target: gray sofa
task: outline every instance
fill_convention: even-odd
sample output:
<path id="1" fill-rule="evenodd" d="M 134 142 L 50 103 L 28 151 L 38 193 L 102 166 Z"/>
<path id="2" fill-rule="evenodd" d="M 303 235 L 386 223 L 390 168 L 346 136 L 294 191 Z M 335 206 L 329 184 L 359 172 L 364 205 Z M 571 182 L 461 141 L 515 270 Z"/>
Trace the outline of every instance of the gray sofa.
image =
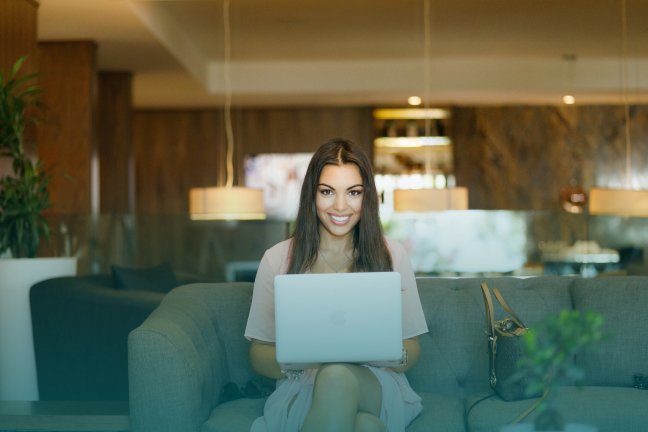
<path id="1" fill-rule="evenodd" d="M 126 342 L 129 332 L 141 324 L 160 303 L 165 293 L 136 290 L 120 290 L 115 288 L 111 276 L 103 274 L 52 278 L 35 284 L 30 291 L 31 313 L 40 400 L 82 401 L 91 400 L 128 400 L 128 371 Z"/>
<path id="2" fill-rule="evenodd" d="M 588 374 L 583 388 L 565 388 L 561 394 L 560 405 L 568 421 L 589 424 L 597 427 L 599 432 L 648 431 L 648 391 L 633 388 L 633 376 L 638 373 L 648 374 L 648 277 L 611 277 L 590 279 L 544 276 L 532 278 L 419 278 L 417 282 L 430 332 L 420 338 L 422 353 L 420 363 L 408 373 L 410 382 L 424 399 L 424 410 L 406 431 L 481 432 L 497 431 L 529 406 L 534 400 L 506 402 L 491 394 L 488 382 L 488 360 L 484 320 L 484 309 L 479 284 L 485 280 L 492 287 L 498 287 L 518 314 L 530 325 L 547 315 L 568 308 L 596 310 L 605 316 L 608 336 L 599 352 L 579 360 Z M 252 283 L 188 284 L 172 290 L 143 324 L 130 333 L 128 341 L 131 424 L 132 431 L 232 432 L 247 431 L 255 418 L 262 414 L 264 398 L 243 398 L 222 402 L 225 385 L 232 382 L 241 386 L 254 378 L 248 359 L 248 342 L 242 337 L 252 293 Z M 503 315 L 496 305 L 496 319 Z"/>
<path id="3" fill-rule="evenodd" d="M 40 400 L 85 401 L 93 400 L 120 401 L 128 400 L 127 338 L 129 333 L 143 322 L 160 303 L 168 290 L 178 285 L 197 281 L 197 277 L 185 276 L 177 279 L 169 264 L 154 267 L 134 269 L 122 267 L 120 282 L 130 282 L 126 285 L 118 284 L 114 274 L 81 275 L 52 278 L 36 283 L 30 290 L 30 304 Z"/>

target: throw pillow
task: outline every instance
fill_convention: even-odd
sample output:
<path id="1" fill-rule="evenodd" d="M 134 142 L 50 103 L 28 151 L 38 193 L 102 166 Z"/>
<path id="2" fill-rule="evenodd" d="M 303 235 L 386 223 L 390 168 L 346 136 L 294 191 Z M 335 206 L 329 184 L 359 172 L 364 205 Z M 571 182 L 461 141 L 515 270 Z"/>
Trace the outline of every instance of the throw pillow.
<path id="1" fill-rule="evenodd" d="M 156 266 L 145 268 L 132 268 L 117 266 L 112 266 L 111 268 L 114 284 L 117 289 L 130 290 L 139 290 L 168 293 L 174 287 L 179 285 L 172 267 L 169 262 L 165 262 Z"/>

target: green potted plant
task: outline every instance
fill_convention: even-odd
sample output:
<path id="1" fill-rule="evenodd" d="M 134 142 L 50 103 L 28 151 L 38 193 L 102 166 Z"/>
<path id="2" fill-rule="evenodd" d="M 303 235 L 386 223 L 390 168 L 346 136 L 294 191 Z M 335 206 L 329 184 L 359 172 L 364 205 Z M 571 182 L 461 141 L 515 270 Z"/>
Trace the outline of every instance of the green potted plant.
<path id="1" fill-rule="evenodd" d="M 525 380 L 527 395 L 543 393 L 541 397 L 524 413 L 516 421 L 520 421 L 533 411 L 538 412 L 532 425 L 515 425 L 503 429 L 503 431 L 562 431 L 577 430 L 590 431 L 595 429 L 582 425 L 565 424 L 564 416 L 555 402 L 555 396 L 563 386 L 581 384 L 584 378 L 584 371 L 576 363 L 577 356 L 590 352 L 595 349 L 603 337 L 603 329 L 604 319 L 602 315 L 591 311 L 563 310 L 559 314 L 549 316 L 531 328 L 524 336 L 524 356 L 518 361 L 518 371 L 514 377 Z"/>
<path id="2" fill-rule="evenodd" d="M 41 106 L 39 95 L 42 89 L 34 82 L 37 74 L 18 75 L 27 57 L 21 57 L 13 66 L 12 70 L 6 77 L 0 72 L 0 155 L 11 160 L 12 173 L 4 173 L 0 179 L 0 255 L 8 250 L 14 258 L 35 257 L 41 239 L 49 236 L 49 227 L 42 213 L 50 204 L 48 189 L 50 178 L 42 169 L 42 160 L 33 161 L 25 152 L 24 137 L 25 128 L 30 124 L 36 122 L 35 109 Z"/>
<path id="3" fill-rule="evenodd" d="M 42 104 L 39 98 L 42 89 L 35 83 L 36 74 L 19 74 L 27 57 L 20 57 L 6 75 L 0 71 L 0 156 L 11 164 L 0 175 L 0 261 L 0 342 L 0 399 L 13 400 L 39 400 L 32 338 L 29 290 L 34 283 L 49 278 L 76 274 L 76 257 L 36 257 L 40 241 L 49 236 L 50 229 L 42 212 L 51 205 L 48 190 L 50 176 L 44 172 L 42 162 L 37 159 L 33 160 L 25 151 L 24 138 L 25 128 L 36 121 L 35 115 Z"/>

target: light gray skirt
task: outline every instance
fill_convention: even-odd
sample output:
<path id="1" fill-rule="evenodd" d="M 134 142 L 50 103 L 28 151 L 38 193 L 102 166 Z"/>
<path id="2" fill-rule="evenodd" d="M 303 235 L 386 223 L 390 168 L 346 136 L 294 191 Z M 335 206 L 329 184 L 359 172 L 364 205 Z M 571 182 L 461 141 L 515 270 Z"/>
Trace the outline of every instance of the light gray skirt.
<path id="1" fill-rule="evenodd" d="M 311 405 L 313 388 L 317 369 L 308 369 L 299 379 L 282 379 L 277 382 L 277 388 L 269 397 L 264 407 L 264 415 L 256 419 L 253 424 L 250 432 L 299 432 Z M 387 432 L 404 432 L 406 427 L 422 410 L 421 398 L 412 390 L 405 375 L 391 370 L 364 365 L 374 373 L 381 385 L 382 391 L 382 404 L 380 418 L 386 426 Z"/>

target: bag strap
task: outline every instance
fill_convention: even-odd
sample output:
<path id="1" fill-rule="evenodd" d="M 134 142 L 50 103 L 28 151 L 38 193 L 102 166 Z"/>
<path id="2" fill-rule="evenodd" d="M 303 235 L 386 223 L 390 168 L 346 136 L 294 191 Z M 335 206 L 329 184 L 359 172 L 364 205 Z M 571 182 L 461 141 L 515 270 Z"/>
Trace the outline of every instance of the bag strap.
<path id="1" fill-rule="evenodd" d="M 488 286 L 484 281 L 481 285 L 482 294 L 484 299 L 485 309 L 486 314 L 487 332 L 488 336 L 495 336 L 494 308 L 490 291 Z"/>
<path id="2" fill-rule="evenodd" d="M 493 292 L 496 298 L 504 310 L 510 315 L 512 319 L 518 327 L 525 328 L 526 327 L 521 320 L 508 304 L 501 293 L 497 287 L 493 288 Z"/>
<path id="3" fill-rule="evenodd" d="M 482 294 L 484 299 L 485 306 L 486 322 L 487 326 L 486 333 L 488 337 L 489 359 L 489 364 L 490 374 L 489 381 L 492 388 L 494 388 L 497 380 L 495 370 L 495 359 L 497 348 L 497 336 L 495 332 L 494 309 L 491 294 L 487 284 L 484 281 L 481 285 Z"/>

